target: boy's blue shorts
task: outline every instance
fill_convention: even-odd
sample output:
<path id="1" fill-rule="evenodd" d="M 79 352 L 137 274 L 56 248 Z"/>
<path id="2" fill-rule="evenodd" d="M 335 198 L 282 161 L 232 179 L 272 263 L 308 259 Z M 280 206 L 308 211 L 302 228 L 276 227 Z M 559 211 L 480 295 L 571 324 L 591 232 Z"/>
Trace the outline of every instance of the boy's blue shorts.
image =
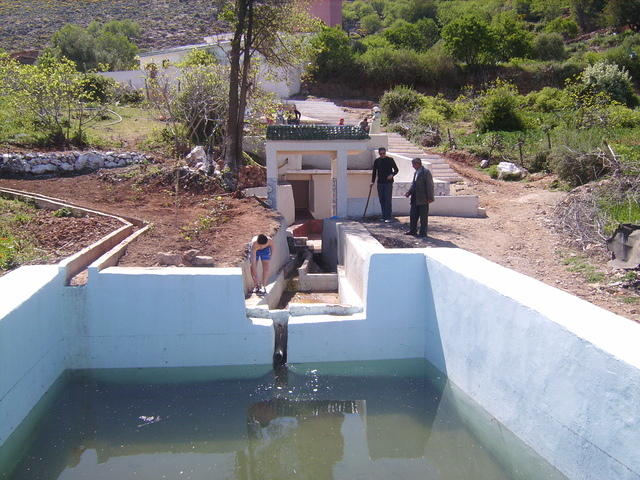
<path id="1" fill-rule="evenodd" d="M 256 260 L 270 260 L 271 256 L 271 247 L 266 247 L 266 248 L 258 250 L 256 250 Z"/>

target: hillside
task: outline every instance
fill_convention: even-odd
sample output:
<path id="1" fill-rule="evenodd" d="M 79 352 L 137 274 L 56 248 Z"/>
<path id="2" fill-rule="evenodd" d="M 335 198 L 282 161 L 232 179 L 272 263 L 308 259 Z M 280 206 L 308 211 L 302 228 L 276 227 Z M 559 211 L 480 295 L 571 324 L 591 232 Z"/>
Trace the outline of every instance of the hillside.
<path id="1" fill-rule="evenodd" d="M 101 21 L 132 19 L 138 22 L 142 28 L 142 37 L 136 42 L 142 51 L 202 42 L 204 36 L 214 33 L 216 22 L 214 3 L 209 0 L 23 0 L 0 0 L 0 48 L 11 52 L 43 48 L 54 32 L 67 23 L 73 23 L 85 26 L 94 20 Z"/>

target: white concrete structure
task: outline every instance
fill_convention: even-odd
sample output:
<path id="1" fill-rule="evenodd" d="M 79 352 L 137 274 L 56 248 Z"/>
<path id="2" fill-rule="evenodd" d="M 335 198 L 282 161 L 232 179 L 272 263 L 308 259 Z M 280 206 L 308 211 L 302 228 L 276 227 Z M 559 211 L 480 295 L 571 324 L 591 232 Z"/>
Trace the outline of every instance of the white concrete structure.
<path id="1" fill-rule="evenodd" d="M 301 309 L 289 318 L 288 358 L 291 363 L 305 362 L 426 358 L 479 405 L 571 479 L 640 479 L 640 326 L 554 288 L 459 249 L 386 249 L 354 223 L 325 222 L 326 246 L 339 264 L 340 295 L 358 308 L 345 308 L 341 316 L 320 315 L 318 309 Z M 85 287 L 65 287 L 66 267 L 52 266 L 23 267 L 0 278 L 0 446 L 61 374 L 68 368 L 93 368 L 268 364 L 273 352 L 273 332 L 270 320 L 249 320 L 246 316 L 241 268 L 207 269 L 178 268 L 150 269 L 109 267 L 99 270 L 100 258 L 90 270 L 89 281 Z"/>
<path id="2" fill-rule="evenodd" d="M 348 138 L 351 127 L 304 126 L 305 133 L 313 134 L 314 129 L 331 131 L 327 140 L 268 139 L 266 143 L 267 183 L 267 194 L 272 206 L 278 209 L 285 218 L 289 218 L 292 210 L 306 211 L 317 219 L 333 217 L 362 217 L 366 209 L 367 215 L 379 215 L 381 211 L 376 188 L 370 188 L 373 163 L 379 147 L 387 147 L 387 134 L 377 134 L 358 140 Z M 430 214 L 472 217 L 479 216 L 478 196 L 451 196 L 448 182 L 434 179 L 436 201 L 430 206 Z M 394 215 L 408 215 L 410 208 L 410 200 L 404 196 L 412 183 L 414 171 L 410 158 L 399 155 L 393 155 L 399 170 L 395 178 L 392 202 L 392 210 Z M 293 207 L 281 193 L 285 185 L 292 190 Z M 283 130 L 282 136 L 287 137 L 286 127 L 268 127 Z M 291 131 L 291 136 L 295 137 L 299 132 Z M 429 162 L 422 162 L 429 169 Z"/>

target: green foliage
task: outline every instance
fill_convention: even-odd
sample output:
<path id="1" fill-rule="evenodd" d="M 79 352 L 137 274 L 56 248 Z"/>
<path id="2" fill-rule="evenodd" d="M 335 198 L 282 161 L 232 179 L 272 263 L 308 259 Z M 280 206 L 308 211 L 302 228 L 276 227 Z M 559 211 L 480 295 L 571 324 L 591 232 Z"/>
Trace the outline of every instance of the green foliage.
<path id="1" fill-rule="evenodd" d="M 640 0 L 609 0 L 605 11 L 607 22 L 610 25 L 617 27 L 621 27 L 628 26 L 635 31 L 640 31 Z"/>
<path id="2" fill-rule="evenodd" d="M 420 55 L 416 51 L 405 49 L 383 48 L 378 48 L 374 49 L 369 49 L 358 58 L 357 64 L 372 84 L 382 86 L 388 86 L 400 84 L 407 84 L 412 85 L 420 82 L 423 72 Z"/>
<path id="3" fill-rule="evenodd" d="M 572 12 L 577 23 L 583 32 L 589 32 L 596 29 L 599 25 L 601 21 L 601 15 L 606 5 L 607 0 L 571 0 Z"/>
<path id="4" fill-rule="evenodd" d="M 605 279 L 605 275 L 594 266 L 586 256 L 582 255 L 569 256 L 563 260 L 563 264 L 566 265 L 569 272 L 579 273 L 583 275 L 588 283 L 594 283 L 601 282 Z"/>
<path id="5" fill-rule="evenodd" d="M 500 82 L 493 87 L 484 92 L 480 100 L 481 108 L 481 112 L 479 117 L 476 122 L 476 126 L 480 132 L 495 131 L 516 131 L 524 129 L 524 123 L 522 118 L 518 111 L 519 101 L 517 92 L 514 86 L 510 84 Z"/>
<path id="6" fill-rule="evenodd" d="M 605 62 L 600 62 L 586 68 L 580 77 L 581 84 L 586 88 L 594 92 L 606 94 L 612 99 L 632 107 L 638 104 L 638 100 L 634 92 L 633 85 L 629 73 L 616 65 L 612 65 Z"/>
<path id="7" fill-rule="evenodd" d="M 41 131 L 47 144 L 61 146 L 73 143 L 79 146 L 84 144 L 86 126 L 100 114 L 100 110 L 88 109 L 98 105 L 91 91 L 87 91 L 87 76 L 76 71 L 74 62 L 66 59 L 58 59 L 50 55 L 43 55 L 37 65 L 22 65 L 8 59 L 0 62 L 0 95 L 4 96 L 10 107 L 23 115 Z"/>
<path id="8" fill-rule="evenodd" d="M 112 98 L 118 85 L 116 81 L 98 74 L 87 74 L 83 76 L 82 85 L 83 90 L 87 97 L 88 98 L 101 104 L 107 104 Z"/>
<path id="9" fill-rule="evenodd" d="M 577 24 L 573 19 L 558 17 L 553 20 L 546 25 L 544 31 L 550 33 L 557 33 L 562 35 L 564 39 L 569 39 L 573 38 L 577 36 L 579 32 L 579 28 Z"/>
<path id="10" fill-rule="evenodd" d="M 68 208 L 64 207 L 54 211 L 52 215 L 57 218 L 61 218 L 72 217 L 74 216 L 72 211 Z"/>
<path id="11" fill-rule="evenodd" d="M 558 33 L 542 33 L 537 35 L 533 43 L 533 50 L 536 58 L 543 60 L 562 60 L 566 58 L 567 54 L 562 36 Z"/>
<path id="12" fill-rule="evenodd" d="M 534 37 L 532 33 L 528 31 L 524 22 L 520 20 L 516 14 L 512 11 L 502 13 L 494 18 L 492 26 L 497 42 L 496 54 L 500 60 L 507 60 L 514 57 L 523 58 L 530 57 L 533 50 L 532 42 Z"/>
<path id="13" fill-rule="evenodd" d="M 546 87 L 536 92 L 532 92 L 525 97 L 525 103 L 534 111 L 547 113 L 565 110 L 571 108 L 572 104 L 572 97 L 564 90 L 551 87 Z"/>
<path id="14" fill-rule="evenodd" d="M 472 15 L 467 16 L 452 21 L 443 28 L 441 34 L 447 49 L 457 60 L 464 62 L 470 65 L 487 64 L 495 63 L 499 41 L 495 32 L 488 23 Z"/>
<path id="15" fill-rule="evenodd" d="M 35 241 L 31 236 L 26 233 L 23 226 L 32 220 L 34 213 L 35 207 L 23 202 L 15 200 L 7 200 L 0 197 L 0 270 L 6 270 L 14 268 L 18 266 L 22 263 L 37 258 L 38 252 L 35 245 Z"/>
<path id="16" fill-rule="evenodd" d="M 400 19 L 395 21 L 392 25 L 383 32 L 384 37 L 392 44 L 397 47 L 412 49 L 418 51 L 427 49 L 434 45 L 439 38 L 439 30 L 433 19 L 426 18 L 420 20 L 414 24 L 412 24 Z"/>
<path id="17" fill-rule="evenodd" d="M 423 96 L 409 87 L 400 85 L 384 93 L 380 101 L 380 105 L 383 115 L 387 121 L 392 122 L 399 119 L 405 114 L 411 113 L 417 111 L 423 104 Z"/>
<path id="18" fill-rule="evenodd" d="M 487 174 L 493 179 L 497 179 L 499 175 L 499 173 L 497 165 L 490 165 L 487 170 Z"/>
<path id="19" fill-rule="evenodd" d="M 325 27 L 311 40 L 312 51 L 312 55 L 309 72 L 314 78 L 321 81 L 334 80 L 337 78 L 347 78 L 353 70 L 353 66 L 355 62 L 354 54 L 351 48 L 350 41 L 346 33 L 338 28 L 333 28 Z"/>
<path id="20" fill-rule="evenodd" d="M 368 35 L 373 34 L 379 31 L 382 27 L 382 21 L 377 13 L 372 13 L 361 18 L 360 22 L 361 28 L 364 34 Z"/>
<path id="21" fill-rule="evenodd" d="M 77 25 L 67 24 L 54 34 L 51 40 L 53 51 L 57 56 L 67 58 L 75 62 L 79 70 L 85 71 L 101 69 L 112 70 L 127 70 L 137 67 L 136 57 L 138 50 L 132 40 L 138 37 L 140 33 L 140 27 L 132 21 L 125 21 L 111 21 L 104 24 L 93 22 L 86 28 Z"/>
<path id="22" fill-rule="evenodd" d="M 202 49 L 192 49 L 178 65 L 178 66 L 182 68 L 186 68 L 200 66 L 208 66 L 215 65 L 218 63 L 214 55 L 206 50 Z"/>
<path id="23" fill-rule="evenodd" d="M 633 128 L 640 127 L 640 110 L 634 110 L 618 104 L 613 104 L 608 108 L 609 125 L 614 128 Z"/>

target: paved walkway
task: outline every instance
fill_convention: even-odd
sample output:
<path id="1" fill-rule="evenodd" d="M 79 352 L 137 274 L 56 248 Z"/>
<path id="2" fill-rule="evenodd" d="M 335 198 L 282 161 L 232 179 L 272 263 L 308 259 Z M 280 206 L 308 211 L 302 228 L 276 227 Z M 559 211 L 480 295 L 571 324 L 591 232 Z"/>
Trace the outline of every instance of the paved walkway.
<path id="1" fill-rule="evenodd" d="M 295 103 L 298 109 L 302 114 L 305 123 L 338 124 L 340 118 L 344 118 L 346 124 L 357 125 L 363 117 L 370 112 L 365 109 L 355 109 L 351 108 L 345 109 L 336 105 L 332 102 L 321 100 L 305 100 L 301 101 L 292 101 L 288 103 Z M 462 178 L 452 169 L 445 158 L 439 155 L 428 152 L 396 133 L 388 133 L 389 141 L 389 152 L 398 154 L 412 158 L 419 157 L 431 162 L 431 170 L 435 178 L 452 182 L 458 181 Z"/>

